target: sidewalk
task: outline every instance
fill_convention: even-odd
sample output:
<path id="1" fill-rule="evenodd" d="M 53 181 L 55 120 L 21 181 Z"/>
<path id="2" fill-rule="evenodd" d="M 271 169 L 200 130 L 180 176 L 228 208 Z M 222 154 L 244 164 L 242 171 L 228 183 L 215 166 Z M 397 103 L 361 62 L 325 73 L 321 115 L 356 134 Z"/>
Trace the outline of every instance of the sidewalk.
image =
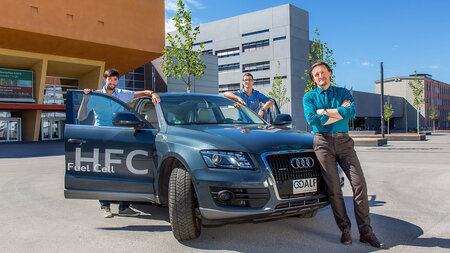
<path id="1" fill-rule="evenodd" d="M 34 157 L 49 156 L 53 156 L 64 155 L 65 152 L 64 147 L 64 141 L 59 141 L 34 142 L 20 143 L 0 143 L 0 158 L 15 158 Z"/>

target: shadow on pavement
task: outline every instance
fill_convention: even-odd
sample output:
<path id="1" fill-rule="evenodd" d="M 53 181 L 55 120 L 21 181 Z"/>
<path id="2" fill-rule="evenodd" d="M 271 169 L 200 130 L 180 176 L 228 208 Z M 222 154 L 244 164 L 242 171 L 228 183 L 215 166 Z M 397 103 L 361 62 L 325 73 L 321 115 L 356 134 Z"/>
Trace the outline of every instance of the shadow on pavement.
<path id="1" fill-rule="evenodd" d="M 146 225 L 148 226 L 142 225 L 129 225 L 131 226 L 121 227 L 112 227 L 100 228 L 101 230 L 118 231 L 139 231 L 154 232 L 158 232 L 171 231 L 171 226 L 169 225 Z"/>
<path id="2" fill-rule="evenodd" d="M 32 157 L 53 156 L 64 155 L 65 151 L 64 146 L 64 141 L 49 141 L 47 142 L 42 142 L 20 143 L 4 143 L 0 144 L 0 158 L 21 158 Z"/>
<path id="3" fill-rule="evenodd" d="M 315 217 L 310 219 L 293 217 L 272 221 L 253 223 L 230 224 L 217 227 L 203 227 L 200 237 L 194 240 L 179 242 L 182 244 L 193 249 L 210 250 L 227 250 L 242 252 L 292 252 L 303 251 L 326 252 L 371 252 L 378 249 L 359 242 L 359 235 L 353 213 L 352 197 L 345 197 L 347 211 L 352 222 L 352 230 L 353 244 L 349 246 L 342 245 L 339 241 L 340 233 L 335 223 L 330 206 L 321 209 Z M 380 240 L 384 241 L 390 249 L 399 246 L 430 247 L 446 249 L 450 249 L 450 239 L 438 238 L 418 238 L 423 235 L 423 230 L 417 225 L 392 217 L 371 213 L 371 221 L 375 232 Z M 136 204 L 132 207 L 144 213 L 143 218 L 147 219 L 164 220 L 168 222 L 168 208 L 144 204 Z M 170 224 L 167 225 L 151 225 L 145 226 L 135 225 L 123 227 L 116 227 L 98 228 L 105 230 L 145 231 L 152 232 L 171 231 Z M 375 195 L 370 195 L 369 200 L 371 207 L 382 207 L 386 202 L 377 200 Z"/>

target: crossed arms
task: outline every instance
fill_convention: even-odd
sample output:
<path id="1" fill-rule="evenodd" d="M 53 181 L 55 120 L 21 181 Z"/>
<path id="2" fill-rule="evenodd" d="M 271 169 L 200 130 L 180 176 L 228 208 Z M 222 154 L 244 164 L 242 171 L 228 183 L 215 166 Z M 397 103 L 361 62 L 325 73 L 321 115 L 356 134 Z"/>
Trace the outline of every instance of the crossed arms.
<path id="1" fill-rule="evenodd" d="M 341 120 L 344 119 L 340 114 L 337 109 L 326 109 L 326 115 L 330 118 L 322 125 L 329 125 Z M 348 107 L 351 105 L 351 101 L 350 100 L 346 100 L 340 105 L 343 107 Z M 322 115 L 325 109 L 317 109 L 315 114 Z"/>
<path id="2" fill-rule="evenodd" d="M 303 106 L 305 117 L 308 123 L 312 126 L 321 127 L 333 124 L 342 120 L 346 120 L 354 118 L 356 112 L 353 98 L 348 90 L 339 90 L 338 97 L 342 100 L 341 104 L 334 108 L 326 109 L 326 114 L 323 113 L 324 107 L 318 103 L 318 97 L 313 93 L 307 93 L 303 98 Z"/>

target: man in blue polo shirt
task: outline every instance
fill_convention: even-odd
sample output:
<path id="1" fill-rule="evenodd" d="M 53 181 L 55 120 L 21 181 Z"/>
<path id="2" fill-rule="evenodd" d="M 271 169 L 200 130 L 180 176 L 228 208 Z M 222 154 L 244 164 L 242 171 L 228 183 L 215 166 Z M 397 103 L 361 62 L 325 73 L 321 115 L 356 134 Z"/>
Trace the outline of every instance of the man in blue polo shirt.
<path id="1" fill-rule="evenodd" d="M 233 92 L 225 92 L 224 97 L 240 103 L 248 107 L 257 113 L 262 118 L 265 110 L 266 111 L 274 105 L 274 100 L 266 96 L 258 91 L 253 89 L 254 80 L 252 74 L 247 73 L 243 75 L 242 84 L 243 82 L 243 89 Z M 265 105 L 260 106 L 261 101 Z"/>
<path id="2" fill-rule="evenodd" d="M 86 96 L 83 99 L 78 112 L 78 119 L 82 121 L 86 119 L 91 109 L 94 113 L 95 121 L 94 126 L 100 126 L 113 127 L 112 118 L 115 113 L 123 110 L 123 106 L 113 100 L 97 96 L 89 96 L 90 98 Z M 150 90 L 138 91 L 132 91 L 116 88 L 120 77 L 118 70 L 114 69 L 109 69 L 104 72 L 104 79 L 105 83 L 104 87 L 96 92 L 104 93 L 110 95 L 119 99 L 126 103 L 133 101 L 134 98 L 145 96 L 151 96 L 153 103 L 159 103 L 160 99 L 159 95 Z M 119 204 L 119 216 L 137 216 L 141 214 L 130 208 L 130 203 L 121 201 Z M 105 200 L 100 200 L 101 209 L 103 210 L 103 218 L 112 218 L 113 216 L 110 207 L 111 201 Z M 89 89 L 84 89 L 84 93 L 87 95 L 94 90 Z"/>
<path id="3" fill-rule="evenodd" d="M 352 139 L 348 134 L 348 120 L 355 116 L 355 106 L 353 98 L 349 91 L 344 88 L 331 86 L 330 80 L 332 75 L 332 70 L 325 62 L 317 62 L 310 67 L 310 79 L 317 84 L 317 88 L 305 94 L 303 98 L 304 113 L 307 121 L 312 127 L 315 134 L 314 139 L 314 150 L 321 165 L 322 174 L 327 186 L 328 193 L 335 220 L 342 233 L 341 238 L 341 243 L 348 245 L 352 245 L 351 230 L 351 224 L 347 215 L 344 201 L 341 190 L 337 166 L 336 161 L 341 166 L 348 179 L 353 191 L 355 215 L 360 235 L 360 241 L 379 248 L 386 248 L 385 244 L 379 241 L 373 232 L 370 223 L 369 208 L 366 183 L 362 169 L 356 153 L 354 149 L 354 143 Z"/>

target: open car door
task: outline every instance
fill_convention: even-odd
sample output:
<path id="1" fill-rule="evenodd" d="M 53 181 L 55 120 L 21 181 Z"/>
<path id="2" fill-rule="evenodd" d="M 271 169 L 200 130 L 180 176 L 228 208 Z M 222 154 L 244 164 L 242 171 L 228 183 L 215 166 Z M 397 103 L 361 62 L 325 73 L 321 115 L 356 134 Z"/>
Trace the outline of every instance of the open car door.
<path id="1" fill-rule="evenodd" d="M 155 137 L 158 131 L 152 125 L 123 102 L 109 95 L 93 92 L 86 95 L 81 91 L 67 91 L 67 101 L 65 135 L 65 185 L 64 194 L 66 198 L 95 199 L 117 201 L 154 201 L 154 179 L 155 163 L 154 154 L 156 154 L 155 143 Z M 99 124 L 99 116 L 103 116 L 103 122 L 111 116 L 111 124 Z M 132 127 L 128 126 L 130 118 L 134 119 L 139 127 Z M 83 116 L 78 115 L 83 101 L 82 110 L 86 109 L 87 114 Z"/>

